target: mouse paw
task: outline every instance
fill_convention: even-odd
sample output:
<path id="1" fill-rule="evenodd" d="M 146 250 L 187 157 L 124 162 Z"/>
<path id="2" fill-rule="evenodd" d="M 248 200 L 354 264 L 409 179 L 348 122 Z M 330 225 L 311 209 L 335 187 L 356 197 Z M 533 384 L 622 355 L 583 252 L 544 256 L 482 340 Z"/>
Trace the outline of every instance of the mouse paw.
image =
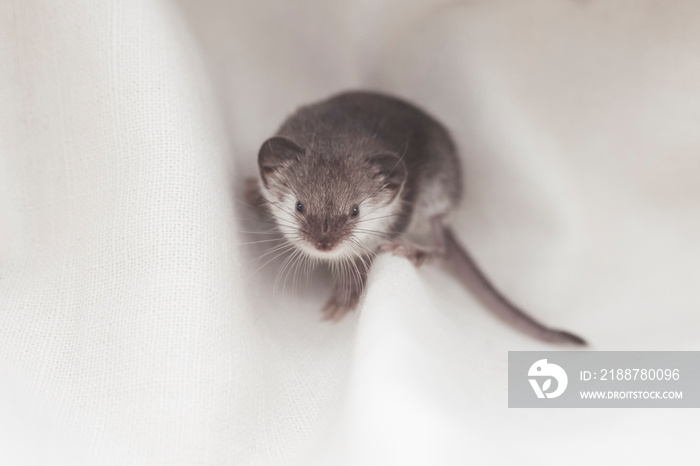
<path id="1" fill-rule="evenodd" d="M 244 182 L 244 200 L 246 204 L 255 209 L 260 209 L 265 205 L 265 201 L 260 192 L 259 184 L 257 178 L 246 178 Z"/>
<path id="2" fill-rule="evenodd" d="M 417 267 L 434 259 L 436 255 L 434 251 L 415 245 L 407 243 L 386 243 L 379 248 L 383 252 L 389 252 L 396 256 L 403 257 L 410 260 Z"/>
<path id="3" fill-rule="evenodd" d="M 322 311 L 323 315 L 321 321 L 327 321 L 338 322 L 344 318 L 346 314 L 355 309 L 358 303 L 359 299 L 353 298 L 349 299 L 344 299 L 334 295 L 325 304 Z"/>

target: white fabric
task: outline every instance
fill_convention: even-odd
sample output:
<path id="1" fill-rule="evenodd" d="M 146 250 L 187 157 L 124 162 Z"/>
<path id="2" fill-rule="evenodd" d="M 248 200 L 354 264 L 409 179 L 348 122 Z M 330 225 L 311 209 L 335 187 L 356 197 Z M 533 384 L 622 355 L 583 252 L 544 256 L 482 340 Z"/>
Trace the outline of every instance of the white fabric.
<path id="1" fill-rule="evenodd" d="M 677 463 L 687 459 L 697 420 L 694 410 L 508 410 L 506 390 L 507 350 L 551 349 L 509 329 L 489 315 L 446 273 L 431 265 L 418 270 L 399 258 L 381 257 L 373 270 L 363 311 L 337 325 L 319 322 L 320 308 L 330 289 L 323 278 L 293 294 L 291 283 L 273 285 L 282 262 L 274 261 L 255 274 L 268 243 L 242 244 L 266 238 L 243 232 L 264 227 L 240 201 L 241 179 L 253 174 L 257 147 L 296 106 L 346 88 L 367 87 L 401 95 L 427 108 L 451 128 L 463 154 L 467 198 L 453 219 L 460 236 L 501 289 L 544 321 L 582 334 L 599 350 L 698 350 L 700 235 L 700 131 L 700 4 L 692 1 L 473 1 L 461 6 L 447 1 L 393 0 L 352 2 L 183 0 L 174 4 L 153 0 L 4 0 L 0 8 L 0 464 L 187 465 L 236 464 L 502 464 Z"/>

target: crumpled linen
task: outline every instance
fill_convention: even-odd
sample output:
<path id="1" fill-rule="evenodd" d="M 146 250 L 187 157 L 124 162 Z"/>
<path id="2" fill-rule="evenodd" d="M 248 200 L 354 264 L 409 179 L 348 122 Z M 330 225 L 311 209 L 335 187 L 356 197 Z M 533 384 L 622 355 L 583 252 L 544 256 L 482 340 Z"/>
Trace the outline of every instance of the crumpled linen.
<path id="1" fill-rule="evenodd" d="M 308 286 L 280 273 L 282 258 L 267 262 L 266 223 L 241 202 L 242 180 L 254 174 L 258 146 L 295 107 L 347 88 L 368 88 L 396 94 L 423 106 L 449 127 L 459 145 L 465 169 L 465 200 L 452 217 L 453 228 L 502 291 L 543 321 L 585 336 L 594 350 L 697 350 L 700 216 L 700 136 L 696 128 L 700 103 L 699 6 L 693 2 L 478 1 L 461 4 L 428 0 L 356 2 L 287 1 L 87 1 L 10 0 L 0 7 L 0 464 L 198 465 L 221 464 L 546 464 L 556 458 L 569 464 L 686 462 L 696 423 L 693 410 L 516 410 L 507 408 L 507 350 L 556 349 L 517 333 L 490 316 L 449 274 L 431 264 L 418 270 L 398 257 L 380 256 L 373 267 L 362 309 L 336 325 L 320 322 L 319 310 L 331 289 L 322 269 Z"/>

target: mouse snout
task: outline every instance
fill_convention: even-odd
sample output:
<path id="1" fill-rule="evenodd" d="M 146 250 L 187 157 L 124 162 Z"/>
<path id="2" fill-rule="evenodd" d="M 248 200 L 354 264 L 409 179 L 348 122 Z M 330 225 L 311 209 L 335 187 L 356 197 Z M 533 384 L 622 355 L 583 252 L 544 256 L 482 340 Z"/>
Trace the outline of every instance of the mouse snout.
<path id="1" fill-rule="evenodd" d="M 318 251 L 325 253 L 333 251 L 342 241 L 344 235 L 343 230 L 343 224 L 344 218 L 337 218 L 326 215 L 314 217 L 315 216 L 308 216 L 308 229 L 304 232 L 304 236 L 308 244 Z"/>
<path id="2" fill-rule="evenodd" d="M 329 251 L 333 248 L 334 244 L 333 243 L 330 239 L 326 237 L 327 238 L 322 238 L 317 241 L 316 242 L 316 247 L 321 251 Z"/>

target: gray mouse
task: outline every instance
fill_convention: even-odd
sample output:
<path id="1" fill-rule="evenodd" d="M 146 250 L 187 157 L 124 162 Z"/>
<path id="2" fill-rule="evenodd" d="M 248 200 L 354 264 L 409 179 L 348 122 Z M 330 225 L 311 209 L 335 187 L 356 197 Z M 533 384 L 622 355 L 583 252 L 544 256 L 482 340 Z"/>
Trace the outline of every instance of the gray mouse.
<path id="1" fill-rule="evenodd" d="M 311 261 L 327 261 L 336 273 L 333 294 L 323 308 L 324 319 L 337 320 L 356 307 L 361 297 L 369 269 L 377 252 L 389 252 L 409 259 L 416 265 L 443 258 L 472 293 L 496 315 L 520 330 L 544 341 L 585 345 L 585 340 L 571 333 L 547 327 L 531 317 L 508 300 L 485 276 L 445 222 L 445 216 L 455 208 L 462 194 L 461 168 L 455 145 L 445 127 L 421 109 L 400 99 L 374 92 L 346 92 L 301 108 L 287 118 L 274 136 L 263 143 L 258 154 L 259 179 L 249 182 L 246 195 L 248 202 L 268 213 L 286 241 L 293 245 L 297 254 Z M 421 230 L 430 232 L 433 243 L 430 247 L 421 246 L 408 239 Z"/>

